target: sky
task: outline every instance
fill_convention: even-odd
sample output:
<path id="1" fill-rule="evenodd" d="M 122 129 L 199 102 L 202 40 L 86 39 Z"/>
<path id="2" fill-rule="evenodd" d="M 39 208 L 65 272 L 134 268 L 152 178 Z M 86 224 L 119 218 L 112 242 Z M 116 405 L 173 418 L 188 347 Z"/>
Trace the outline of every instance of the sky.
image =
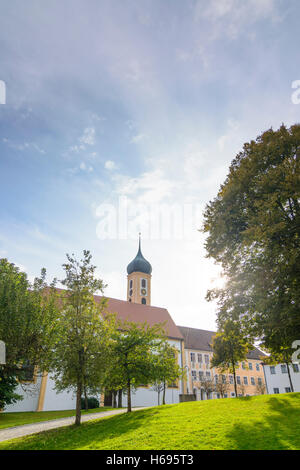
<path id="1" fill-rule="evenodd" d="M 135 257 L 138 247 L 138 232 L 142 232 L 142 252 L 152 265 L 152 305 L 168 308 L 176 324 L 211 330 L 216 328 L 217 304 L 205 301 L 207 289 L 224 284 L 219 267 L 206 257 L 204 233 L 200 232 L 205 205 L 215 197 L 228 172 L 230 164 L 243 145 L 271 127 L 276 130 L 282 123 L 288 126 L 300 121 L 300 105 L 293 97 L 293 82 L 300 80 L 300 4 L 298 0 L 113 0 L 9 0 L 0 0 L 0 83 L 5 84 L 6 98 L 0 105 L 0 255 L 19 266 L 32 280 L 45 266 L 49 279 L 65 277 L 62 267 L 68 252 L 80 258 L 84 249 L 91 250 L 98 275 L 107 285 L 104 295 L 126 300 L 127 265 Z"/>

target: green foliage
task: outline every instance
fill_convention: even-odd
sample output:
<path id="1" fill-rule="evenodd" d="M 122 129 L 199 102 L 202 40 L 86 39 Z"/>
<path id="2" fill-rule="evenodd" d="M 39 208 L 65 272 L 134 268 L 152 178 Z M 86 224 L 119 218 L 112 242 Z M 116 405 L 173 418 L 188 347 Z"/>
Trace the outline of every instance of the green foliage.
<path id="1" fill-rule="evenodd" d="M 57 309 L 55 285 L 55 280 L 49 287 L 46 282 L 46 270 L 42 270 L 40 278 L 36 278 L 32 285 L 28 280 L 26 274 L 20 271 L 13 263 L 9 263 L 7 259 L 0 259 L 0 339 L 6 343 L 6 364 L 1 366 L 2 376 L 0 394 L 0 402 L 9 404 L 21 398 L 12 392 L 16 385 L 16 377 L 21 379 L 24 372 L 24 366 L 30 363 L 31 367 L 35 365 L 42 366 L 48 359 L 48 354 L 52 347 L 56 329 L 55 324 L 57 317 Z"/>
<path id="2" fill-rule="evenodd" d="M 228 370 L 233 373 L 234 377 L 235 394 L 238 396 L 235 370 L 238 363 L 246 358 L 247 353 L 249 350 L 250 345 L 241 332 L 240 324 L 231 320 L 228 320 L 222 324 L 222 329 L 214 336 L 212 345 L 213 349 L 212 367 L 218 367 L 222 371 Z"/>
<path id="3" fill-rule="evenodd" d="M 229 173 L 216 198 L 207 205 L 204 217 L 204 232 L 208 233 L 206 244 L 207 254 L 222 265 L 224 273 L 228 281 L 224 289 L 211 291 L 207 295 L 208 300 L 217 299 L 219 307 L 218 321 L 220 326 L 229 318 L 240 323 L 245 335 L 250 338 L 259 338 L 264 346 L 274 352 L 278 352 L 283 345 L 286 349 L 295 340 L 300 338 L 300 318 L 299 314 L 300 292 L 300 125 L 295 125 L 288 129 L 283 124 L 278 131 L 268 130 L 255 140 L 245 144 L 243 149 L 232 162 Z"/>
<path id="4" fill-rule="evenodd" d="M 15 392 L 18 382 L 17 378 L 13 375 L 7 374 L 2 370 L 0 365 L 0 410 L 4 408 L 5 406 L 16 403 L 18 401 L 23 399 L 23 397 Z"/>
<path id="5" fill-rule="evenodd" d="M 265 395 L 232 399 L 206 400 L 152 408 L 100 419 L 89 423 L 85 423 L 80 427 L 71 426 L 1 443 L 0 449 L 21 450 L 105 450 L 113 451 L 120 450 L 182 450 L 185 455 L 188 450 L 300 450 L 300 393 L 279 395 Z"/>
<path id="6" fill-rule="evenodd" d="M 81 397 L 84 389 L 95 392 L 99 389 L 110 359 L 110 346 L 112 331 L 114 327 L 114 318 L 104 314 L 106 307 L 106 300 L 96 303 L 93 295 L 99 291 L 103 292 L 104 286 L 103 281 L 95 278 L 96 267 L 91 264 L 91 254 L 84 250 L 83 257 L 79 262 L 72 256 L 67 255 L 68 262 L 63 265 L 66 275 L 65 279 L 60 282 L 68 289 L 61 293 L 60 299 L 61 305 L 58 323 L 58 332 L 57 339 L 49 358 L 49 366 L 48 370 L 52 372 L 57 390 L 76 390 L 77 398 L 76 410 L 77 408 L 76 424 L 80 424 Z"/>
<path id="7" fill-rule="evenodd" d="M 99 400 L 95 397 L 89 397 L 87 398 L 88 404 L 88 409 L 92 409 L 99 408 Z M 82 410 L 85 409 L 85 400 L 82 396 L 81 401 L 81 408 Z"/>
<path id="8" fill-rule="evenodd" d="M 184 376 L 184 372 L 182 368 L 178 365 L 177 358 L 178 352 L 176 348 L 172 346 L 166 341 L 161 342 L 159 347 L 158 352 L 153 359 L 153 375 L 155 379 L 153 385 L 158 391 L 159 387 L 157 382 L 161 382 L 163 386 L 162 390 L 163 392 L 162 404 L 165 404 L 165 395 L 166 387 L 174 385 L 178 379 Z"/>
<path id="9" fill-rule="evenodd" d="M 124 321 L 117 324 L 117 329 L 112 335 L 113 343 L 111 353 L 111 365 L 107 372 L 105 386 L 107 390 L 118 390 L 127 388 L 127 405 L 128 411 L 131 411 L 131 397 L 132 387 L 136 387 L 152 383 L 157 379 L 161 379 L 163 368 L 158 358 L 159 358 L 167 341 L 163 333 L 163 329 L 162 325 L 155 325 L 151 327 L 146 323 L 140 324 L 133 322 Z"/>

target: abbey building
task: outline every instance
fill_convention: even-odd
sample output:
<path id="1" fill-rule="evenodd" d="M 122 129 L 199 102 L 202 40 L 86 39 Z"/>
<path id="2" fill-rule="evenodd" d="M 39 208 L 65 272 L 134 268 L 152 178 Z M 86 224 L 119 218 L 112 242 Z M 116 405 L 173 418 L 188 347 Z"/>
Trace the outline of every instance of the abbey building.
<path id="1" fill-rule="evenodd" d="M 119 319 L 142 323 L 146 322 L 151 326 L 158 323 L 163 323 L 170 344 L 176 348 L 178 352 L 177 358 L 179 366 L 186 369 L 186 378 L 167 388 L 166 393 L 166 403 L 170 404 L 189 399 L 205 399 L 235 397 L 232 374 L 222 373 L 211 367 L 212 350 L 211 345 L 215 332 L 180 326 L 176 325 L 167 309 L 153 306 L 151 304 L 151 290 L 152 268 L 150 263 L 144 258 L 141 248 L 141 240 L 139 240 L 138 252 L 135 257 L 127 266 L 127 300 L 108 298 L 107 312 L 115 313 Z M 13 405 L 8 406 L 4 411 L 43 411 L 69 409 L 75 408 L 75 396 L 71 393 L 64 392 L 56 393 L 53 380 L 50 375 L 45 374 L 32 379 L 32 383 L 28 382 L 28 393 L 21 388 L 16 392 L 24 395 L 24 399 Z M 239 365 L 237 375 L 239 395 L 254 395 L 262 392 L 265 387 L 264 371 L 262 361 L 263 353 L 256 348 L 248 354 L 247 361 Z M 158 402 L 158 394 L 149 384 L 138 388 L 132 395 L 132 406 L 155 406 Z M 220 386 L 207 387 L 205 382 L 228 384 L 224 387 Z M 102 296 L 95 296 L 95 301 L 100 301 Z"/>

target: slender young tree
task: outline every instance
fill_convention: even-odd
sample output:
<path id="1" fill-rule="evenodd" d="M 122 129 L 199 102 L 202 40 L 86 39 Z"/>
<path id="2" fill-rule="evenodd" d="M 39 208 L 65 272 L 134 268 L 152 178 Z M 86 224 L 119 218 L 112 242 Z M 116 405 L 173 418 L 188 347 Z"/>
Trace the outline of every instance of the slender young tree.
<path id="1" fill-rule="evenodd" d="M 160 344 L 158 354 L 154 358 L 154 377 L 156 378 L 155 382 L 160 382 L 162 385 L 162 404 L 165 405 L 166 403 L 166 390 L 167 386 L 170 386 L 177 382 L 178 379 L 184 376 L 184 372 L 182 368 L 178 365 L 177 358 L 178 351 L 175 347 L 171 345 L 166 341 L 165 341 Z"/>
<path id="2" fill-rule="evenodd" d="M 111 353 L 113 360 L 111 364 L 111 372 L 114 376 L 114 383 L 119 383 L 118 389 L 123 389 L 126 383 L 127 401 L 127 412 L 131 412 L 132 408 L 131 399 L 132 388 L 152 383 L 157 379 L 159 374 L 157 364 L 157 359 L 161 346 L 166 340 L 163 331 L 162 325 L 158 325 L 150 326 L 146 323 L 140 324 L 126 321 L 118 323 L 118 329 L 113 336 L 114 344 Z"/>
<path id="3" fill-rule="evenodd" d="M 217 367 L 222 371 L 228 371 L 232 372 L 234 379 L 235 396 L 237 397 L 236 364 L 245 359 L 250 346 L 248 342 L 242 334 L 240 324 L 229 320 L 223 324 L 222 330 L 220 331 L 214 336 L 212 345 L 213 351 L 212 367 Z"/>
<path id="4" fill-rule="evenodd" d="M 103 281 L 95 277 L 95 266 L 91 264 L 91 255 L 89 251 L 84 251 L 82 260 L 77 261 L 74 256 L 67 255 L 68 262 L 63 265 L 66 276 L 61 282 L 67 289 L 61 293 L 61 310 L 59 318 L 59 337 L 51 356 L 51 360 L 49 365 L 52 370 L 57 390 L 76 390 L 76 415 L 75 424 L 79 426 L 81 419 L 81 398 L 84 392 L 84 388 L 96 388 L 100 386 L 105 374 L 105 368 L 108 367 L 110 355 L 110 340 L 114 324 L 114 319 L 104 314 L 106 307 L 105 298 L 99 303 L 95 302 L 93 295 L 99 291 L 103 293 L 104 286 Z"/>

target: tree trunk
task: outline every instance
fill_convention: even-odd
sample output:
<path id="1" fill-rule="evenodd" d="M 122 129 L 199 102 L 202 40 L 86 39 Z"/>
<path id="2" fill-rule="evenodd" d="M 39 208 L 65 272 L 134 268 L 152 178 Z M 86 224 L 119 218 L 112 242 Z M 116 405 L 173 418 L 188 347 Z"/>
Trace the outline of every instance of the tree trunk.
<path id="1" fill-rule="evenodd" d="M 88 409 L 88 398 L 87 396 L 86 387 L 84 387 L 84 391 L 85 407 L 86 412 Z"/>
<path id="2" fill-rule="evenodd" d="M 81 419 L 81 405 L 82 387 L 82 383 L 80 379 L 79 379 L 77 383 L 77 387 L 76 402 L 76 412 L 75 425 L 80 425 Z"/>
<path id="3" fill-rule="evenodd" d="M 127 386 L 127 412 L 131 412 L 132 411 L 131 406 L 131 383 L 130 379 L 128 379 Z"/>
<path id="4" fill-rule="evenodd" d="M 162 404 L 165 405 L 165 398 L 166 384 L 167 383 L 163 382 L 163 393 Z"/>
<path id="5" fill-rule="evenodd" d="M 118 391 L 118 408 L 122 408 L 122 389 Z"/>
<path id="6" fill-rule="evenodd" d="M 235 397 L 237 398 L 238 395 L 237 390 L 236 376 L 235 363 L 233 363 L 233 371 L 234 381 Z"/>
<path id="7" fill-rule="evenodd" d="M 113 391 L 112 393 L 113 399 L 113 408 L 117 408 L 117 391 Z"/>
<path id="8" fill-rule="evenodd" d="M 290 384 L 291 392 L 294 392 L 294 389 L 293 384 L 291 378 L 289 366 L 289 364 L 290 363 L 286 362 L 287 368 L 289 379 Z"/>

